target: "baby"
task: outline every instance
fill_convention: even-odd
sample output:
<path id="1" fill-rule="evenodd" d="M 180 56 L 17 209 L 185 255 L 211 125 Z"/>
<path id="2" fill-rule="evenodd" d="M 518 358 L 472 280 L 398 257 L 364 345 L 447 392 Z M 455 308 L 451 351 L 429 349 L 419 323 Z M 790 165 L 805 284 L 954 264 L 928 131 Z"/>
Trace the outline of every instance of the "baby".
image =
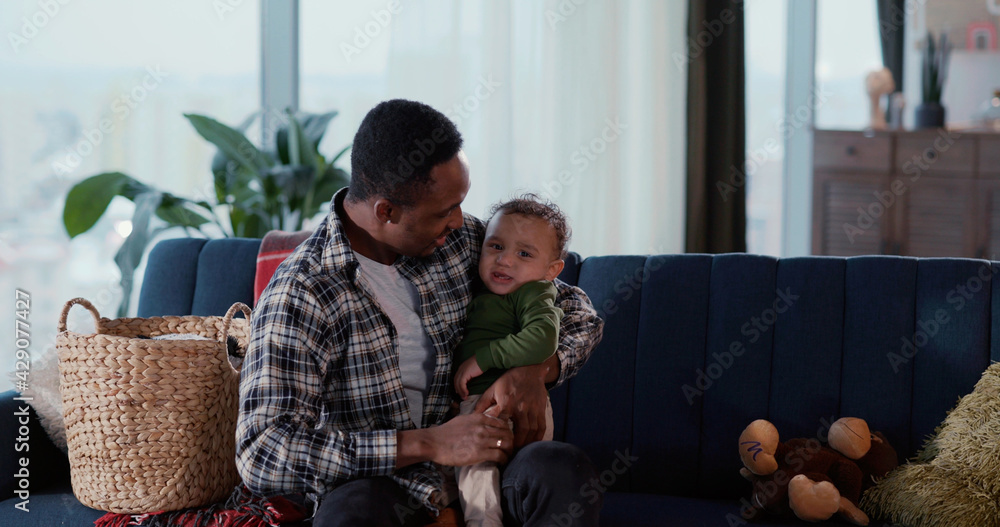
<path id="1" fill-rule="evenodd" d="M 556 352 L 562 311 L 556 304 L 557 291 L 553 281 L 564 267 L 565 248 L 570 235 L 565 216 L 552 204 L 543 202 L 533 193 L 493 206 L 487 228 L 479 265 L 479 274 L 487 290 L 477 295 L 470 305 L 465 337 L 458 348 L 455 362 L 458 366 L 454 381 L 456 390 L 463 400 L 460 405 L 461 415 L 472 413 L 482 394 L 506 369 L 542 363 Z M 502 526 L 498 467 L 493 462 L 457 468 L 459 495 L 468 527 Z M 553 427 L 551 405 L 547 403 L 545 440 L 551 440 Z"/>

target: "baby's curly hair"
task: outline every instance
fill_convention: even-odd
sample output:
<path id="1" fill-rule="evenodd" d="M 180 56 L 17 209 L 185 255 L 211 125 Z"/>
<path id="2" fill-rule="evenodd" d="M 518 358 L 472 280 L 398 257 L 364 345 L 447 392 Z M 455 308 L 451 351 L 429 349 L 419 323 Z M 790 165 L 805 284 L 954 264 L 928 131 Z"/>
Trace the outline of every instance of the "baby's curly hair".
<path id="1" fill-rule="evenodd" d="M 568 224 L 567 218 L 557 205 L 533 193 L 524 193 L 505 202 L 494 204 L 490 210 L 490 222 L 497 213 L 501 212 L 539 218 L 547 222 L 554 229 L 556 236 L 556 244 L 555 248 L 559 259 L 565 259 L 567 255 L 567 248 L 571 235 L 571 229 Z"/>

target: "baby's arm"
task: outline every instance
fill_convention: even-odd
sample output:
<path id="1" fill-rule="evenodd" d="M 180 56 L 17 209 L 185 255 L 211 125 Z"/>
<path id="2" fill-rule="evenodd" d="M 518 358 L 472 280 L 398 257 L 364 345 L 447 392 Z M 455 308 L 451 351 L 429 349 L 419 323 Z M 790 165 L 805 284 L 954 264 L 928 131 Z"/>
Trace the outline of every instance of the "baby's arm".
<path id="1" fill-rule="evenodd" d="M 463 401 L 468 397 L 468 382 L 484 373 L 480 368 L 476 361 L 476 357 L 473 356 L 465 360 L 458 368 L 455 375 L 454 382 L 456 391 Z"/>
<path id="2" fill-rule="evenodd" d="M 493 368 L 505 369 L 542 363 L 554 354 L 558 345 L 559 327 L 563 312 L 555 303 L 557 291 L 553 283 L 545 281 L 527 282 L 512 294 L 517 316 L 521 327 L 520 331 L 499 339 L 494 340 L 476 352 L 475 358 L 478 366 L 483 372 Z"/>
<path id="3" fill-rule="evenodd" d="M 563 313 L 561 309 L 555 305 L 557 290 L 554 283 L 542 281 L 524 283 L 517 291 L 508 294 L 514 306 L 520 330 L 505 337 L 493 340 L 477 349 L 474 356 L 464 361 L 458 368 L 454 377 L 455 390 L 463 400 L 467 398 L 468 392 L 467 383 L 492 368 L 508 369 L 513 367 L 537 364 L 543 362 L 555 353 L 558 344 L 559 326 Z"/>

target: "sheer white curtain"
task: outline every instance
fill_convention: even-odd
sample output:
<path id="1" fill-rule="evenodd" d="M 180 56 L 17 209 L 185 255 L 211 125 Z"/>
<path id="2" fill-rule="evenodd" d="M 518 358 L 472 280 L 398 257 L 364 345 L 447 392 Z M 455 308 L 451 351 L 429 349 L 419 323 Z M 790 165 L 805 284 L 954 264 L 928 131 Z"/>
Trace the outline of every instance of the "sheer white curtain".
<path id="1" fill-rule="evenodd" d="M 588 0 L 457 1 L 406 2 L 392 21 L 385 96 L 421 100 L 452 116 L 465 138 L 472 171 L 472 186 L 465 209 L 482 216 L 490 204 L 521 191 L 535 191 L 556 201 L 568 213 L 575 234 L 570 248 L 584 255 L 666 253 L 683 251 L 686 68 L 680 59 L 686 56 L 686 1 L 634 0 L 623 2 Z"/>

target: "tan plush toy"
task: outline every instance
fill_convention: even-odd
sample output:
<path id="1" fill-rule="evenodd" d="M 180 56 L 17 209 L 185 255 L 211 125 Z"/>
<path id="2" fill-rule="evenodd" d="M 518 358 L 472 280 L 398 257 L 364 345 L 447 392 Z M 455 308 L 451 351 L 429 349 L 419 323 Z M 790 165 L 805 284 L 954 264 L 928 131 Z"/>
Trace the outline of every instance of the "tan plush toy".
<path id="1" fill-rule="evenodd" d="M 829 446 L 824 445 L 817 439 L 796 438 L 781 442 L 775 425 L 765 420 L 757 420 L 750 424 L 740 436 L 739 452 L 744 465 L 740 472 L 753 486 L 750 510 L 744 513 L 747 519 L 757 518 L 763 512 L 780 516 L 794 516 L 807 521 L 822 521 L 839 513 L 844 519 L 858 525 L 868 525 L 870 519 L 857 506 L 862 490 L 873 484 L 874 478 L 882 476 L 896 466 L 896 453 L 880 433 L 873 437 L 864 419 L 842 418 L 833 424 L 829 432 Z"/>

